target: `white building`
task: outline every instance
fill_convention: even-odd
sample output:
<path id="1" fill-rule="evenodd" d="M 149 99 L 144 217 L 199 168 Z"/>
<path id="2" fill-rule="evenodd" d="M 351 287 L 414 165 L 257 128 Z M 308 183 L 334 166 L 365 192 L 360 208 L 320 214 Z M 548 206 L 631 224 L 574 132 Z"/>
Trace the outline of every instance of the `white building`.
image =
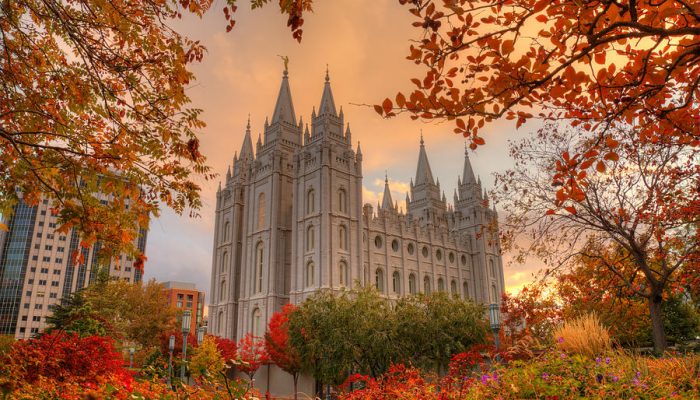
<path id="1" fill-rule="evenodd" d="M 209 333 L 238 340 L 248 332 L 263 336 L 268 319 L 287 302 L 299 303 L 319 289 L 338 289 L 358 283 L 362 285 L 373 284 L 388 297 L 439 290 L 452 292 L 485 304 L 498 302 L 505 285 L 498 238 L 486 226 L 496 225 L 496 212 L 487 207 L 488 200 L 465 153 L 463 174 L 454 197 L 454 204 L 449 204 L 432 173 L 423 139 L 420 143 L 416 176 L 406 197 L 406 213 L 399 212 L 386 183 L 382 204 L 376 207 L 362 202 L 362 154 L 359 144 L 353 149 L 350 129 L 344 120 L 343 110 L 336 109 L 327 73 L 318 112 L 312 110 L 310 127 L 295 116 L 288 76 L 285 70 L 271 121 L 265 120 L 263 137 L 258 137 L 254 152 L 249 121 L 240 153 L 236 154 L 217 195 L 209 313 Z"/>

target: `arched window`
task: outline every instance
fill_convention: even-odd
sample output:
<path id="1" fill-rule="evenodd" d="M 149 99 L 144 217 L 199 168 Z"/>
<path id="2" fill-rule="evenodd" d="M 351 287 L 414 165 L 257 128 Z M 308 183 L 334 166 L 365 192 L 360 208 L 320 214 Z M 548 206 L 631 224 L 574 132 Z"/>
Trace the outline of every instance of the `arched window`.
<path id="1" fill-rule="evenodd" d="M 384 293 L 384 274 L 382 269 L 378 268 L 376 271 L 375 278 L 375 284 L 380 293 Z"/>
<path id="2" fill-rule="evenodd" d="M 220 286 L 219 295 L 219 299 L 220 301 L 224 301 L 225 299 L 226 293 L 226 283 L 225 279 L 221 281 Z"/>
<path id="3" fill-rule="evenodd" d="M 457 282 L 454 280 L 452 280 L 450 285 L 451 293 L 452 295 L 458 294 Z"/>
<path id="4" fill-rule="evenodd" d="M 224 242 L 227 242 L 229 239 L 230 224 L 229 221 L 226 221 L 224 225 L 223 238 Z"/>
<path id="5" fill-rule="evenodd" d="M 339 189 L 338 192 L 338 210 L 341 212 L 346 213 L 347 211 L 347 205 L 346 194 L 344 189 Z"/>
<path id="6" fill-rule="evenodd" d="M 494 283 L 491 287 L 491 304 L 496 303 L 498 302 L 496 285 Z"/>
<path id="7" fill-rule="evenodd" d="M 463 284 L 463 297 L 465 300 L 469 298 L 469 289 L 468 284 L 469 283 L 465 282 Z"/>
<path id="8" fill-rule="evenodd" d="M 315 247 L 315 230 L 314 226 L 310 226 L 307 228 L 306 243 L 306 250 L 309 251 L 314 249 Z"/>
<path id="9" fill-rule="evenodd" d="M 226 271 L 228 264 L 228 252 L 224 251 L 223 255 L 222 256 L 220 268 L 220 272 L 223 273 Z"/>
<path id="10" fill-rule="evenodd" d="M 315 192 L 313 189 L 309 189 L 307 193 L 306 204 L 306 213 L 309 214 L 315 212 Z"/>
<path id="11" fill-rule="evenodd" d="M 423 290 L 425 294 L 430 294 L 431 292 L 431 285 L 430 278 L 427 276 L 425 276 L 424 279 L 424 290 Z"/>
<path id="12" fill-rule="evenodd" d="M 264 251 L 264 247 L 262 242 L 259 242 L 256 247 L 255 257 L 254 280 L 253 278 L 254 292 L 259 294 L 262 290 L 263 273 Z"/>
<path id="13" fill-rule="evenodd" d="M 219 336 L 224 336 L 225 324 L 225 315 L 222 309 L 218 314 L 218 328 Z"/>
<path id="14" fill-rule="evenodd" d="M 489 269 L 491 276 L 491 277 L 495 278 L 496 276 L 496 271 L 494 266 L 494 262 L 493 259 L 489 259 Z"/>
<path id="15" fill-rule="evenodd" d="M 339 282 L 340 286 L 347 286 L 348 282 L 348 271 L 347 264 L 346 262 L 341 260 L 339 263 Z"/>
<path id="16" fill-rule="evenodd" d="M 252 331 L 253 335 L 259 337 L 263 335 L 260 331 L 261 327 L 261 312 L 259 308 L 255 308 L 255 309 L 252 314 Z"/>
<path id="17" fill-rule="evenodd" d="M 441 278 L 439 278 L 438 281 L 438 291 L 440 292 L 444 292 L 445 290 L 444 280 Z"/>
<path id="18" fill-rule="evenodd" d="M 400 275 L 398 271 L 394 271 L 392 275 L 392 287 L 393 293 L 399 294 L 400 292 Z"/>
<path id="19" fill-rule="evenodd" d="M 339 228 L 339 245 L 340 249 L 344 250 L 348 250 L 347 235 L 347 229 L 344 225 L 340 225 Z"/>
<path id="20" fill-rule="evenodd" d="M 310 287 L 314 285 L 315 276 L 315 270 L 314 263 L 311 261 L 307 263 L 306 270 L 306 287 Z"/>
<path id="21" fill-rule="evenodd" d="M 412 294 L 416 294 L 417 292 L 416 276 L 414 274 L 410 274 L 409 277 L 409 293 Z"/>
<path id="22" fill-rule="evenodd" d="M 260 193 L 258 197 L 257 222 L 257 229 L 263 229 L 265 225 L 266 213 L 266 202 L 265 193 Z"/>

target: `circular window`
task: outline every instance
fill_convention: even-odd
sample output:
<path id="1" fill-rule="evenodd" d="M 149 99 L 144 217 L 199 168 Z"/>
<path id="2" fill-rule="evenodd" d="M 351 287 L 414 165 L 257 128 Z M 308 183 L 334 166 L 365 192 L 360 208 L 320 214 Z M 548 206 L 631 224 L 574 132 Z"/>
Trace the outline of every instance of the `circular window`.
<path id="1" fill-rule="evenodd" d="M 429 250 L 427 246 L 424 246 L 422 249 L 422 253 L 423 257 L 426 257 L 427 258 L 429 254 Z"/>
<path id="2" fill-rule="evenodd" d="M 407 250 L 410 255 L 413 255 L 414 253 L 414 247 L 412 243 L 409 243 L 407 246 Z"/>
<path id="3" fill-rule="evenodd" d="M 436 252 L 436 257 L 439 262 L 442 258 L 442 251 L 438 249 Z"/>
<path id="4" fill-rule="evenodd" d="M 394 239 L 391 245 L 394 252 L 398 252 L 399 248 L 399 244 L 398 240 Z"/>
<path id="5" fill-rule="evenodd" d="M 463 266 L 466 266 L 467 260 L 467 259 L 466 255 L 462 255 L 461 258 L 461 262 Z"/>
<path id="6" fill-rule="evenodd" d="M 448 256 L 449 261 L 450 263 L 454 263 L 455 259 L 455 256 L 453 252 L 450 252 Z"/>
<path id="7" fill-rule="evenodd" d="M 375 239 L 375 245 L 377 248 L 381 248 L 383 243 L 382 240 L 381 236 L 376 236 Z"/>

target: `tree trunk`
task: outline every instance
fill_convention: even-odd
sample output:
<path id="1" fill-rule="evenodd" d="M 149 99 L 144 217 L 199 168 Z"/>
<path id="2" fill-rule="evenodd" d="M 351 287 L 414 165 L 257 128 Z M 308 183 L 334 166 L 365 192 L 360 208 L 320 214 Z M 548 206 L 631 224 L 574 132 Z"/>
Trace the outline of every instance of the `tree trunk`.
<path id="1" fill-rule="evenodd" d="M 667 345 L 666 337 L 664 329 L 663 313 L 662 308 L 662 295 L 652 295 L 649 299 L 649 307 L 652 326 L 652 335 L 655 353 L 660 354 L 666 349 Z"/>
<path id="2" fill-rule="evenodd" d="M 293 378 L 294 396 L 294 400 L 298 400 L 298 389 L 297 391 L 298 379 L 299 375 L 300 374 L 296 373 L 294 375 L 293 373 Z"/>

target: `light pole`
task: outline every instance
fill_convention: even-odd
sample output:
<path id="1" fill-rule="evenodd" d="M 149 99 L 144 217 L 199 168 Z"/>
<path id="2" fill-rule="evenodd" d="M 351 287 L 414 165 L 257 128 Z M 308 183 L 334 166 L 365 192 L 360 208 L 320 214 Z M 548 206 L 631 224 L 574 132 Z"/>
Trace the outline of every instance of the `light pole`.
<path id="1" fill-rule="evenodd" d="M 186 360 L 187 342 L 187 338 L 190 330 L 191 316 L 191 312 L 188 310 L 183 311 L 182 320 L 183 345 L 183 360 L 180 373 L 180 378 L 184 383 L 186 371 Z"/>
<path id="2" fill-rule="evenodd" d="M 499 340 L 500 322 L 500 310 L 498 304 L 490 304 L 489 309 L 489 315 L 490 325 L 493 332 L 494 336 L 496 351 L 498 351 L 500 346 Z"/>
<path id="3" fill-rule="evenodd" d="M 202 326 L 197 329 L 197 341 L 198 345 L 201 345 L 203 343 L 206 327 Z"/>
<path id="4" fill-rule="evenodd" d="M 171 387 L 172 371 L 172 362 L 173 354 L 175 346 L 175 335 L 170 335 L 169 342 L 169 356 L 168 373 L 168 377 L 167 382 L 169 387 Z"/>
<path id="5" fill-rule="evenodd" d="M 134 368 L 133 367 L 133 360 L 135 351 L 134 347 L 130 347 L 129 349 L 130 369 Z"/>

